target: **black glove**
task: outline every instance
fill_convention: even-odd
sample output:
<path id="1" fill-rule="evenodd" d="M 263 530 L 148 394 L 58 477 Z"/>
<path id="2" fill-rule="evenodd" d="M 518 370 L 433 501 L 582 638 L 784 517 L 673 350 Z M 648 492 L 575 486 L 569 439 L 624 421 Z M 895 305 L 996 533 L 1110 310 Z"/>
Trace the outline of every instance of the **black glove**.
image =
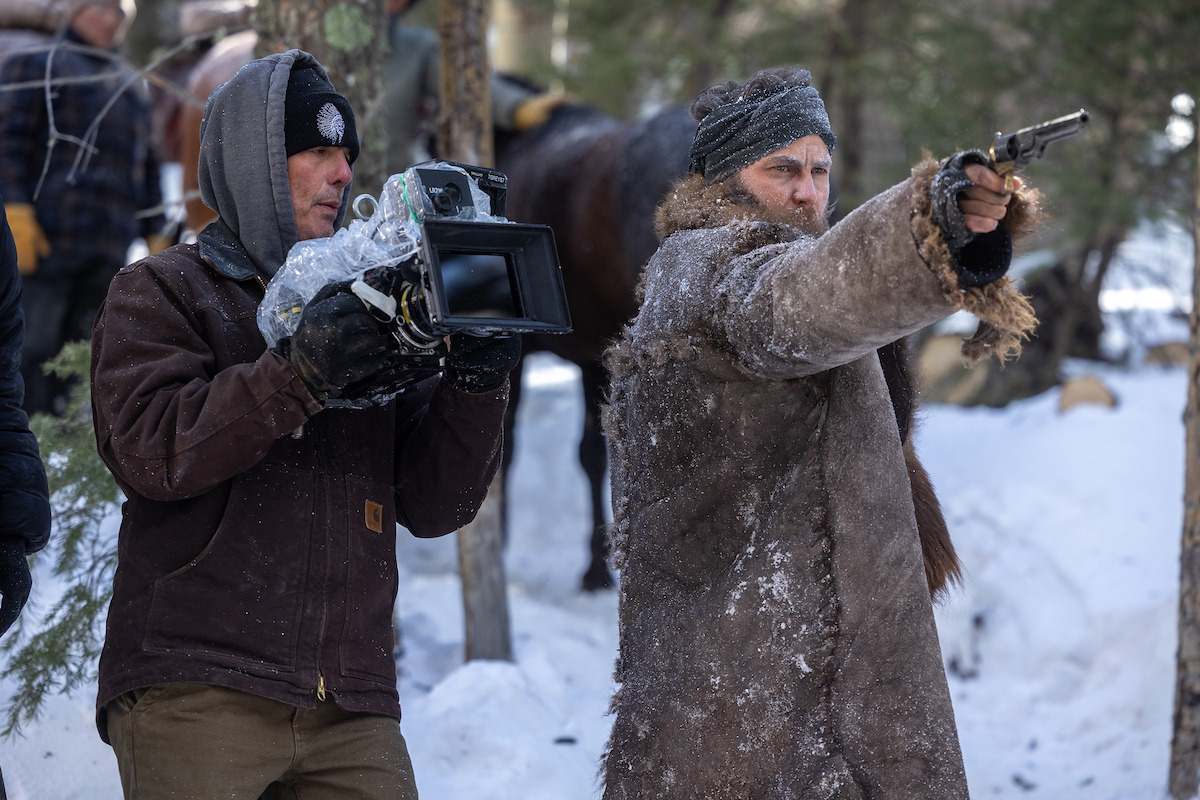
<path id="1" fill-rule="evenodd" d="M 454 388 L 471 393 L 480 393 L 490 391 L 500 386 L 508 374 L 517 364 L 521 355 L 521 338 L 519 334 L 504 336 L 477 337 L 466 334 L 451 334 L 450 339 L 450 352 L 446 358 L 445 377 Z"/>
<path id="2" fill-rule="evenodd" d="M 20 539 L 0 539 L 0 594 L 2 598 L 0 605 L 0 637 L 4 634 L 16 620 L 29 596 L 32 584 L 32 580 L 26 558 L 24 541 Z"/>
<path id="3" fill-rule="evenodd" d="M 958 202 L 960 194 L 975 185 L 965 173 L 966 166 L 973 163 L 987 165 L 990 159 L 980 150 L 970 150 L 957 153 L 946 161 L 935 176 L 929 189 L 932 206 L 932 219 L 942 230 L 952 258 L 952 265 L 958 275 L 960 285 L 966 288 L 985 285 L 998 279 L 1006 273 L 1012 258 L 1011 238 L 1003 222 L 991 233 L 977 234 L 966 227 Z"/>
<path id="4" fill-rule="evenodd" d="M 383 323 L 372 316 L 363 301 L 338 285 L 323 288 L 303 310 L 297 330 L 291 338 L 281 343 L 280 350 L 290 361 L 301 378 L 319 396 L 355 384 L 359 384 L 397 365 L 399 357 L 398 349 Z"/>

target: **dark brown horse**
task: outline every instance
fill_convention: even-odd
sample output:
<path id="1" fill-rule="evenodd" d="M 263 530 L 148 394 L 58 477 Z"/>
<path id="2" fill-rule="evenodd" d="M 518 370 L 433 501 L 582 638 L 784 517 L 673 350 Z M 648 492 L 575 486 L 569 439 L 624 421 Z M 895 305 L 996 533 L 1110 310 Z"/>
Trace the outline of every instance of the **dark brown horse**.
<path id="1" fill-rule="evenodd" d="M 507 217 L 515 221 L 543 223 L 554 229 L 573 326 L 570 335 L 525 335 L 525 352 L 549 351 L 580 367 L 586 411 L 578 454 L 590 486 L 593 524 L 590 541 L 591 561 L 582 579 L 583 589 L 594 590 L 614 585 L 607 564 L 605 480 L 608 453 L 598 419 L 607 381 L 599 357 L 636 310 L 635 289 L 642 267 L 658 245 L 653 229 L 654 210 L 676 178 L 686 173 L 689 147 L 697 125 L 683 108 L 674 107 L 636 123 L 620 122 L 590 107 L 565 105 L 557 109 L 545 125 L 508 140 L 497 138 L 497 167 L 508 175 Z M 506 423 L 506 441 L 512 441 L 513 421 L 519 400 L 520 366 L 513 376 L 514 393 Z M 505 457 L 511 459 L 512 447 L 507 447 Z"/>

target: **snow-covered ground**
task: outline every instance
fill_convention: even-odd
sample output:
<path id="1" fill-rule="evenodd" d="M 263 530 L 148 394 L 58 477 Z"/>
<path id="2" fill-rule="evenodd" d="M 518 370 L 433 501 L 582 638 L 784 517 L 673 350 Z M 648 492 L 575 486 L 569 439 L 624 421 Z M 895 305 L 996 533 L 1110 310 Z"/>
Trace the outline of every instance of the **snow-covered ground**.
<path id="1" fill-rule="evenodd" d="M 918 445 L 936 486 L 967 571 L 964 585 L 937 613 L 972 796 L 1053 800 L 1162 800 L 1166 795 L 1173 695 L 1179 545 L 1182 524 L 1184 369 L 1143 368 L 1099 373 L 1120 401 L 1115 409 L 1087 406 L 1060 413 L 1057 391 L 998 410 L 925 406 Z M 401 589 L 398 606 L 404 637 L 400 683 L 404 723 L 422 797 L 429 800 L 584 800 L 598 796 L 597 767 L 611 721 L 606 715 L 617 643 L 615 593 L 581 594 L 576 587 L 587 558 L 585 481 L 574 459 L 582 406 L 574 367 L 542 355 L 527 373 L 514 468 L 513 532 L 506 558 L 516 662 L 462 662 L 463 625 L 454 540 L 400 539 Z M 115 800 L 121 796 L 114 759 L 94 733 L 91 690 L 52 699 L 40 721 L 16 740 L 0 740 L 0 761 L 10 800 Z M 8 698 L 12 685 L 0 681 L 0 698 Z"/>

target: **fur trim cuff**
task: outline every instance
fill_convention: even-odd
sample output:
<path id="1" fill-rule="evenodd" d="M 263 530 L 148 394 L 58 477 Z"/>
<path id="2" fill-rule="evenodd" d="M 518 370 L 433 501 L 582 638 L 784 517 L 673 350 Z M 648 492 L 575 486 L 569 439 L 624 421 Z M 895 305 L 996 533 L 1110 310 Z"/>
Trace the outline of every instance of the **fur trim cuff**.
<path id="1" fill-rule="evenodd" d="M 963 342 L 961 353 L 967 364 L 972 365 L 991 355 L 1003 362 L 1020 355 L 1022 344 L 1036 327 L 1037 321 L 1028 298 L 1018 290 L 1013 280 L 1006 276 L 989 284 L 965 289 L 960 286 L 943 232 L 932 220 L 932 205 L 929 192 L 930 186 L 940 167 L 939 162 L 928 157 L 912 169 L 912 232 L 920 255 L 934 273 L 947 297 L 959 308 L 974 314 L 980 321 L 976 332 Z M 1022 188 L 1016 193 L 1005 221 L 1014 238 L 1028 233 L 1036 222 L 1040 196 L 1036 190 Z"/>

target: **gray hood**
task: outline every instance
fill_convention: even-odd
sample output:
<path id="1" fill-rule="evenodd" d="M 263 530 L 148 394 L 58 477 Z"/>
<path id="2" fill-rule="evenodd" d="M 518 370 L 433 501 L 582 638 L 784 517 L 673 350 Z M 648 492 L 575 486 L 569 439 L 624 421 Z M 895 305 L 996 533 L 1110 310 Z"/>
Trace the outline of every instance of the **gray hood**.
<path id="1" fill-rule="evenodd" d="M 311 65 L 327 77 L 326 71 L 310 53 L 295 49 L 249 62 L 208 98 L 200 131 L 201 141 L 198 178 L 202 201 L 220 217 L 198 235 L 202 257 L 222 273 L 234 279 L 246 279 L 258 274 L 273 276 L 297 240 L 288 179 L 285 145 L 285 99 L 291 69 Z M 346 186 L 335 227 L 341 227 L 348 205 L 352 186 Z"/>

